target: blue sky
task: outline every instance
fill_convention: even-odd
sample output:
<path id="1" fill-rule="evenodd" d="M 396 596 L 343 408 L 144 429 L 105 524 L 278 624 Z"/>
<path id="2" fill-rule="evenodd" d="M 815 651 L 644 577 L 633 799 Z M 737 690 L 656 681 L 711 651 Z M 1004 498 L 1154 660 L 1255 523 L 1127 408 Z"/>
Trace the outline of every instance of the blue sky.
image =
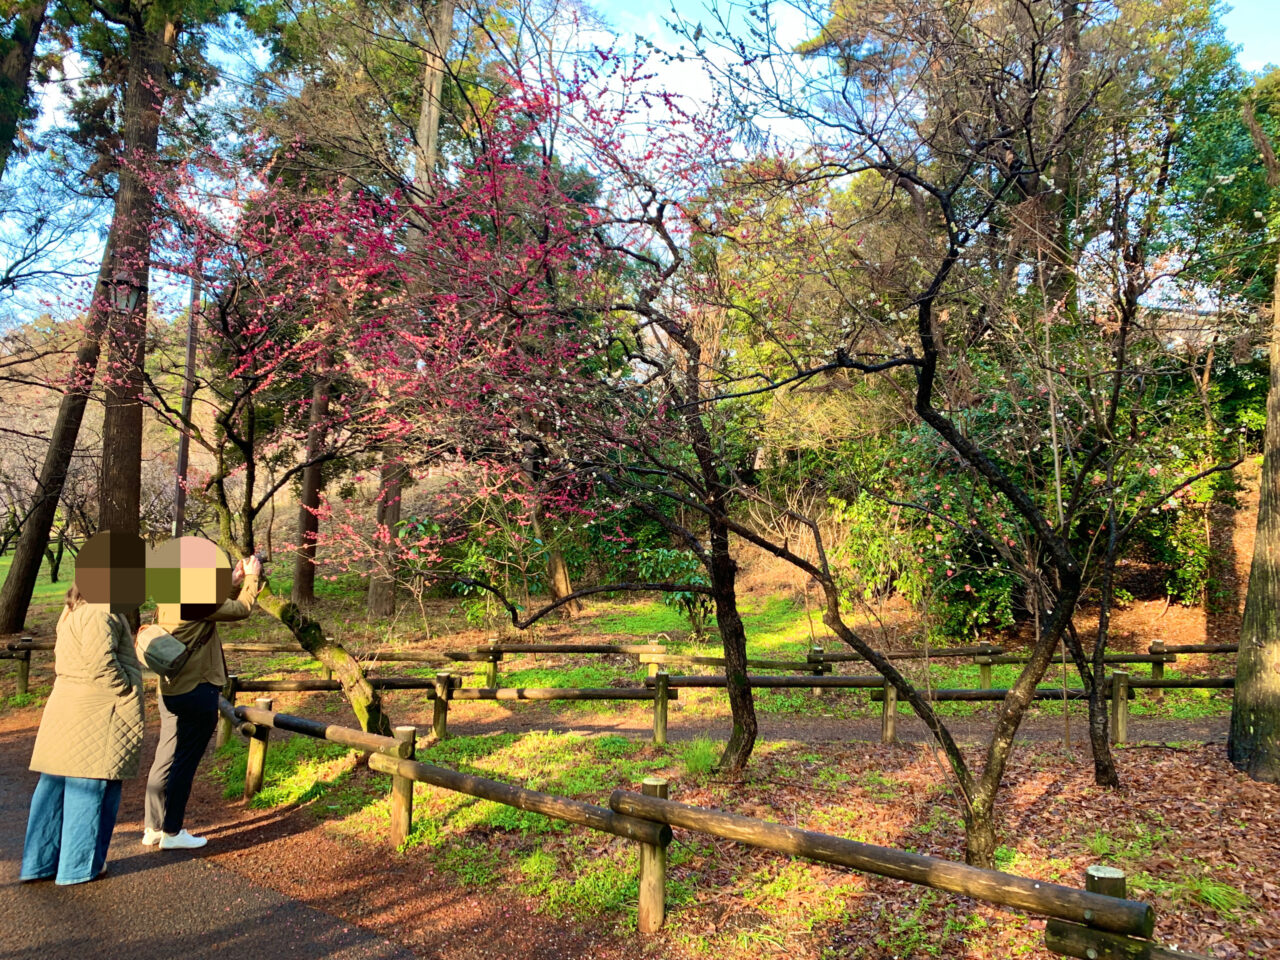
<path id="1" fill-rule="evenodd" d="M 1280 7 L 1275 0 L 1238 0 L 1224 18 L 1228 39 L 1241 47 L 1239 58 L 1242 65 L 1251 70 L 1259 70 L 1268 64 L 1280 64 Z"/>
<path id="2" fill-rule="evenodd" d="M 1269 63 L 1280 65 L 1280 0 L 1237 0 L 1225 16 L 1224 21 L 1228 39 L 1240 47 L 1239 61 L 1249 70 L 1260 70 Z M 613 0 L 604 0 L 597 8 L 622 31 L 640 33 L 656 40 L 665 34 L 661 21 L 670 14 L 673 0 L 627 0 L 626 4 Z M 705 16 L 706 0 L 674 0 L 676 8 L 687 18 L 695 22 Z"/>

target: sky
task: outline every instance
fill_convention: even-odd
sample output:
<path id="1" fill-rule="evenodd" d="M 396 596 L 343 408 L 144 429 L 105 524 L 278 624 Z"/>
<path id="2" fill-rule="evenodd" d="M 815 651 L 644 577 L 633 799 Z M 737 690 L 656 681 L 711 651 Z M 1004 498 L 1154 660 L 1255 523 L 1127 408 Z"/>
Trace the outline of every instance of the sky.
<path id="1" fill-rule="evenodd" d="M 1257 72 L 1269 63 L 1280 65 L 1280 0 L 1237 0 L 1223 19 L 1229 41 L 1240 47 L 1239 60 L 1246 69 Z M 673 3 L 683 17 L 695 23 L 706 17 L 707 0 L 626 0 L 625 4 L 614 0 L 601 0 L 596 7 L 622 31 L 641 34 L 657 42 L 670 39 L 671 35 L 664 27 L 663 20 L 670 17 Z M 778 10 L 785 6 L 778 3 Z"/>
<path id="2" fill-rule="evenodd" d="M 707 8 L 709 0 L 595 0 L 595 9 L 621 33 L 621 44 L 625 48 L 637 33 L 668 50 L 674 50 L 680 42 L 664 24 L 672 15 L 673 5 L 681 17 L 691 23 L 703 22 L 711 26 Z M 1223 16 L 1227 39 L 1238 46 L 1240 63 L 1248 70 L 1259 71 L 1269 64 L 1280 64 L 1280 0 L 1237 0 Z M 669 62 L 662 65 L 662 85 L 697 100 L 710 96 L 711 86 L 700 66 L 690 60 L 683 63 Z M 786 2 L 775 2 L 770 5 L 779 27 L 780 38 L 786 43 L 799 42 L 812 31 Z M 102 238 L 98 232 L 84 231 L 76 250 L 65 255 L 72 260 L 83 259 L 85 275 L 93 275 Z M 16 307 L 18 316 L 30 314 L 32 304 L 23 296 L 18 302 L 0 300 L 0 331 L 7 325 L 6 319 Z M 55 87 L 45 91 L 46 116 L 41 126 L 59 118 L 60 90 Z M 742 10 L 746 0 L 721 0 L 721 7 Z M 597 42 L 608 43 L 607 37 L 602 35 Z"/>
<path id="3" fill-rule="evenodd" d="M 1257 71 L 1269 64 L 1280 64 L 1280 7 L 1275 0 L 1238 0 L 1224 18 L 1224 23 L 1228 40 L 1240 47 L 1239 60 L 1246 69 Z"/>

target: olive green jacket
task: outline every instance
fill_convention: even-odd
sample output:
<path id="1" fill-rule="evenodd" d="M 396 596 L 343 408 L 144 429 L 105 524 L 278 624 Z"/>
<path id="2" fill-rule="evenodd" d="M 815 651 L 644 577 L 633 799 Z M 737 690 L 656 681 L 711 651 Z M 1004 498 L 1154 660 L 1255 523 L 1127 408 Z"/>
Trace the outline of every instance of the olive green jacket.
<path id="1" fill-rule="evenodd" d="M 29 769 L 50 775 L 113 780 L 131 778 L 138 774 L 143 732 L 142 668 L 135 654 L 132 631 L 124 615 L 111 613 L 109 605 L 81 603 L 73 610 L 64 610 L 57 625 L 55 652 L 55 682 L 43 713 Z"/>
<path id="2" fill-rule="evenodd" d="M 160 678 L 160 690 L 163 695 L 172 696 L 189 692 L 202 682 L 209 683 L 221 688 L 227 681 L 224 656 L 220 637 L 217 631 L 217 623 L 247 619 L 250 615 L 260 588 L 259 578 L 246 576 L 236 596 L 226 601 L 215 611 L 204 618 L 193 621 L 168 620 L 163 619 L 177 609 L 177 605 L 161 605 L 157 611 L 157 623 L 186 645 L 202 644 L 171 679 Z"/>

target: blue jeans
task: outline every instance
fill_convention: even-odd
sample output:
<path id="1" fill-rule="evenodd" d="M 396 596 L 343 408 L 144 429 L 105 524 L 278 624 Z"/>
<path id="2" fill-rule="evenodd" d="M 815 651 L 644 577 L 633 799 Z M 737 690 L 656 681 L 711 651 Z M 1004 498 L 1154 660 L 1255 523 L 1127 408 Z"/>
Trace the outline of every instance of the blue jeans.
<path id="1" fill-rule="evenodd" d="M 56 877 L 56 883 L 62 885 L 76 884 L 94 879 L 105 865 L 110 839 L 117 820 L 123 781 L 56 776 L 41 773 L 32 798 L 25 840 L 20 876 L 23 881 Z"/>

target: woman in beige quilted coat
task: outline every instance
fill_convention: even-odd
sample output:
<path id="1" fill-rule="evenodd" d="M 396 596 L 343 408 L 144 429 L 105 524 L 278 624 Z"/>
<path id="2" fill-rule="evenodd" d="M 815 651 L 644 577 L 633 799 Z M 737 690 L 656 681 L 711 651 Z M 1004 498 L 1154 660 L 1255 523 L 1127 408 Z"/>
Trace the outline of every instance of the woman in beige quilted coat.
<path id="1" fill-rule="evenodd" d="M 29 769 L 41 773 L 32 801 L 21 868 L 21 880 L 55 879 L 61 885 L 88 882 L 104 872 L 108 847 L 117 817 L 123 779 L 138 776 L 144 720 L 142 676 L 129 623 L 117 604 L 87 603 L 77 587 L 71 588 L 57 626 L 55 683 L 44 710 Z"/>

